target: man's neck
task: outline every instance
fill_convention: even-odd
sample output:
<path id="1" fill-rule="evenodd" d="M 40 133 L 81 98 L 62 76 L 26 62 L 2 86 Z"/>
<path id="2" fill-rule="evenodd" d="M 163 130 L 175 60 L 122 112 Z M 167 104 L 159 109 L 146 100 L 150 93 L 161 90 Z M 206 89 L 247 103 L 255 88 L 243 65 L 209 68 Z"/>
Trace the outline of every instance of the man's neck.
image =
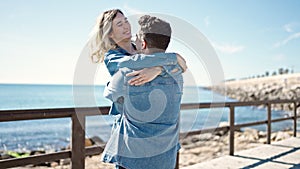
<path id="1" fill-rule="evenodd" d="M 154 48 L 156 49 L 150 48 L 152 49 L 147 48 L 144 50 L 144 54 L 148 54 L 159 53 L 165 53 L 165 50 L 161 49 Z"/>

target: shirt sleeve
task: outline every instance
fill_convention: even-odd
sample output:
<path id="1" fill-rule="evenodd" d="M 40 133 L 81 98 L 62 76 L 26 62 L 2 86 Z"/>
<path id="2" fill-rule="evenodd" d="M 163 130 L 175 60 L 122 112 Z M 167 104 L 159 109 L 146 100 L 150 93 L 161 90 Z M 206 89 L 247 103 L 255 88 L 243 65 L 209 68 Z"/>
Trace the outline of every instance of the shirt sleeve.
<path id="1" fill-rule="evenodd" d="M 120 98 L 123 97 L 124 97 L 126 88 L 124 84 L 124 77 L 125 77 L 122 71 L 120 70 L 113 75 L 109 84 L 105 87 L 103 95 L 106 98 L 112 101 L 112 102 L 116 102 L 120 101 Z"/>
<path id="2" fill-rule="evenodd" d="M 111 76 L 113 76 L 119 69 L 119 63 L 123 57 L 128 56 L 124 53 L 119 52 L 116 50 L 112 50 L 108 51 L 105 55 L 104 62 Z"/>
<path id="3" fill-rule="evenodd" d="M 160 76 L 165 77 L 170 77 L 181 74 L 182 72 L 183 74 L 183 71 L 181 67 L 177 64 L 175 65 L 169 65 L 163 66 L 163 70 L 161 74 L 160 75 Z"/>

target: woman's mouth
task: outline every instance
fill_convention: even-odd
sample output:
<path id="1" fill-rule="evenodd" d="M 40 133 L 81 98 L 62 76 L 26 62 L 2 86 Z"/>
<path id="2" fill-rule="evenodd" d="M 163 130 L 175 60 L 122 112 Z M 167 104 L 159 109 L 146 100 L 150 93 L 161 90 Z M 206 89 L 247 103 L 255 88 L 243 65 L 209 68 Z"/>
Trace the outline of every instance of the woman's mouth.
<path id="1" fill-rule="evenodd" d="M 131 36 L 131 32 L 130 31 L 127 31 L 123 33 L 127 35 L 130 34 Z"/>

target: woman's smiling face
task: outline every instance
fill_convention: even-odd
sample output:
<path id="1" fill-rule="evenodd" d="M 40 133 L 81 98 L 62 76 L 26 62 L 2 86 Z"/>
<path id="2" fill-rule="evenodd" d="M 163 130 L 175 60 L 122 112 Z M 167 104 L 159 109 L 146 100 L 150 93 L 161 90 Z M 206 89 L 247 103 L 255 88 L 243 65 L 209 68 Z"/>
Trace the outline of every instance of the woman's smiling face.
<path id="1" fill-rule="evenodd" d="M 123 14 L 119 13 L 118 12 L 116 16 L 113 20 L 112 25 L 112 31 L 110 35 L 110 36 L 117 44 L 122 41 L 130 41 L 132 36 L 131 33 L 131 26 L 127 19 Z"/>

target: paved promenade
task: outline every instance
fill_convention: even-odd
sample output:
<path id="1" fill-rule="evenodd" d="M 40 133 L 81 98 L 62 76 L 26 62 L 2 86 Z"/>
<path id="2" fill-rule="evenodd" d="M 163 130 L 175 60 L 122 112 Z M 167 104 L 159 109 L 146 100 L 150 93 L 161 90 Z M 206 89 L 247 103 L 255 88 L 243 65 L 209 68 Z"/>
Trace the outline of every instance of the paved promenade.
<path id="1" fill-rule="evenodd" d="M 300 169 L 300 137 L 295 138 L 290 138 L 279 142 L 275 142 L 269 145 L 263 145 L 252 149 L 236 152 L 234 156 L 228 156 L 230 155 L 225 156 L 205 162 L 182 168 L 183 169 L 248 169 L 252 168 L 259 169 Z"/>

